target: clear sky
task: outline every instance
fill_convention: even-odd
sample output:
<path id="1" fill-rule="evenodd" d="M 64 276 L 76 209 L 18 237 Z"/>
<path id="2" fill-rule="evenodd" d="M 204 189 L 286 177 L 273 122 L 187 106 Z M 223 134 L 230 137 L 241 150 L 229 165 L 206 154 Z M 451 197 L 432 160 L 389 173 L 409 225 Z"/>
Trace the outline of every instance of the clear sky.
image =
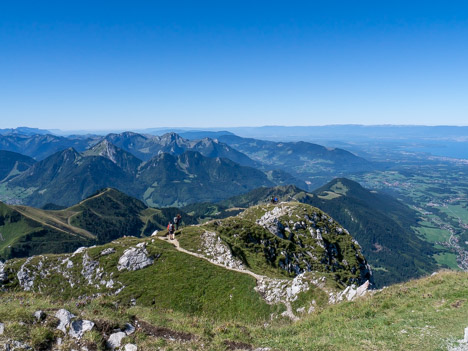
<path id="1" fill-rule="evenodd" d="M 468 3 L 464 1 L 225 1 L 38 1 L 0 1 L 0 128 L 26 126 L 52 129 L 131 129 L 155 127 L 210 127 L 278 125 L 385 124 L 468 125 Z"/>

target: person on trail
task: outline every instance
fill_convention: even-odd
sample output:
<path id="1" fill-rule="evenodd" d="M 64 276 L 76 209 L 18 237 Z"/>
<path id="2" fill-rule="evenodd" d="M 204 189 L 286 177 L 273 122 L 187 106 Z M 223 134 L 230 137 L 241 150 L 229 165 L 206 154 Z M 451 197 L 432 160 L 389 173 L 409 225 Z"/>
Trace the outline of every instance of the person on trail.
<path id="1" fill-rule="evenodd" d="M 179 228 L 180 223 L 181 225 L 181 215 L 179 214 L 178 213 L 176 217 L 174 217 L 175 230 L 178 230 Z"/>
<path id="2" fill-rule="evenodd" d="M 171 240 L 174 240 L 174 231 L 175 233 L 174 224 L 171 222 L 170 221 L 167 227 L 168 232 L 169 236 L 170 241 Z"/>

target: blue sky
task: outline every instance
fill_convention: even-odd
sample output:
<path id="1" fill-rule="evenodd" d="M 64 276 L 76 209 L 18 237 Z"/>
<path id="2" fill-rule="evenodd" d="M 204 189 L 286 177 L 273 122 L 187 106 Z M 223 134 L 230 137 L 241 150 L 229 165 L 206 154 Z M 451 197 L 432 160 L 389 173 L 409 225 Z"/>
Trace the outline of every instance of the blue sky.
<path id="1" fill-rule="evenodd" d="M 276 125 L 383 124 L 468 125 L 468 3 L 461 1 L 404 1 L 283 1 L 190 1 L 115 1 L 111 2 L 65 1 L 2 1 L 0 5 L 0 128 L 22 126 L 66 129 L 133 129 L 155 127 L 218 127 Z"/>

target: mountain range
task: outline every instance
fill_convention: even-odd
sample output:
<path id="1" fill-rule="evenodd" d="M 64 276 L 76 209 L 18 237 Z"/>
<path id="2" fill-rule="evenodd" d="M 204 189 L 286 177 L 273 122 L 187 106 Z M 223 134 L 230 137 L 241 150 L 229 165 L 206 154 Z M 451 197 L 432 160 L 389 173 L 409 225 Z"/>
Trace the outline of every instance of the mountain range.
<path id="1" fill-rule="evenodd" d="M 17 176 L 2 183 L 4 198 L 9 203 L 18 202 L 33 206 L 40 207 L 48 203 L 65 206 L 69 206 L 85 198 L 99 189 L 111 186 L 143 200 L 151 206 L 177 206 L 200 201 L 217 201 L 262 186 L 271 186 L 275 184 L 275 179 L 254 168 L 242 166 L 226 158 L 208 158 L 195 151 L 189 151 L 176 155 L 165 153 L 159 153 L 147 162 L 143 162 L 131 154 L 104 140 L 82 154 L 71 148 L 56 153 L 36 163 Z"/>
<path id="2" fill-rule="evenodd" d="M 199 139 L 186 139 L 173 132 L 159 136 L 147 135 L 129 132 L 104 136 L 91 135 L 63 137 L 48 134 L 38 135 L 26 135 L 20 134 L 0 135 L 0 149 L 24 154 L 37 160 L 41 160 L 59 151 L 72 147 L 80 153 L 105 140 L 118 147 L 132 154 L 143 161 L 147 161 L 161 153 L 168 153 L 174 155 L 179 155 L 187 151 L 193 151 L 200 152 L 203 156 L 212 158 L 217 157 L 227 158 L 241 165 L 257 168 L 265 172 L 282 172 L 282 178 L 288 178 L 288 182 L 309 190 L 315 189 L 337 176 L 343 176 L 373 169 L 376 165 L 342 149 L 331 149 L 315 144 L 303 142 L 289 143 L 266 141 L 239 137 L 229 133 L 221 132 L 217 133 L 209 132 L 188 132 L 184 134 L 191 138 L 205 135 L 216 136 L 216 140 L 206 137 Z"/>

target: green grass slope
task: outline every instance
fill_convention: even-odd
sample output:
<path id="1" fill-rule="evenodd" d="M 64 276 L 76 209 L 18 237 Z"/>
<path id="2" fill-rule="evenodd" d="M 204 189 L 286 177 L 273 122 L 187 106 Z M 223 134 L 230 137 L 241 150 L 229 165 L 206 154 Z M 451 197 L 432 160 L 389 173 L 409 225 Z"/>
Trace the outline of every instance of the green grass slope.
<path id="1" fill-rule="evenodd" d="M 164 229 L 169 221 L 180 211 L 174 208 L 160 209 L 149 208 L 140 201 L 111 188 L 105 188 L 74 206 L 61 210 L 45 210 L 24 206 L 13 206 L 0 203 L 0 232 L 4 238 L 0 242 L 0 258 L 23 257 L 43 253 L 53 253 L 70 252 L 81 246 L 87 246 L 95 244 L 103 244 L 123 236 L 144 236 L 151 235 L 154 230 Z M 182 212 L 184 223 L 191 224 L 194 219 Z"/>
<path id="2" fill-rule="evenodd" d="M 202 249 L 203 244 L 200 240 L 200 231 L 215 232 L 219 238 L 228 246 L 233 255 L 252 271 L 259 274 L 269 273 L 274 276 L 284 276 L 288 277 L 311 271 L 327 274 L 337 283 L 346 285 L 363 283 L 367 280 L 372 279 L 365 259 L 361 253 L 359 245 L 354 240 L 341 226 L 325 213 L 318 209 L 308 205 L 294 202 L 284 204 L 274 205 L 270 204 L 252 207 L 234 217 L 212 221 L 198 227 L 196 231 L 189 227 L 181 231 L 181 245 L 197 252 Z"/>
<path id="3" fill-rule="evenodd" d="M 229 215 L 228 208 L 241 209 L 261 203 L 268 204 L 272 197 L 276 197 L 281 201 L 297 201 L 315 206 L 326 212 L 347 229 L 362 247 L 364 255 L 372 266 L 376 285 L 381 286 L 403 281 L 430 273 L 438 269 L 436 263 L 432 257 L 436 252 L 433 246 L 418 237 L 411 227 L 417 225 L 418 215 L 410 208 L 392 197 L 365 189 L 356 182 L 343 178 L 337 178 L 326 185 L 310 193 L 294 186 L 262 187 L 214 204 L 193 205 L 185 210 L 199 218 L 204 218 L 203 210 L 208 218 L 221 218 Z"/>
<path id="4" fill-rule="evenodd" d="M 288 351 L 311 350 L 446 350 L 463 338 L 463 330 L 467 326 L 468 304 L 468 274 L 459 272 L 441 272 L 433 276 L 396 285 L 364 296 L 354 301 L 331 305 L 318 303 L 319 294 L 308 297 L 318 300 L 315 309 L 302 315 L 299 321 L 294 322 L 280 316 L 285 307 L 267 304 L 255 290 L 255 279 L 248 275 L 228 270 L 214 265 L 205 260 L 177 251 L 173 245 L 156 239 L 123 238 L 73 255 L 53 255 L 8 261 L 1 269 L 9 276 L 0 283 L 3 290 L 0 300 L 0 320 L 4 325 L 4 332 L 0 337 L 0 346 L 15 339 L 38 350 L 57 349 L 63 350 L 78 349 L 83 346 L 95 350 L 106 350 L 105 342 L 111 333 L 124 327 L 125 323 L 130 323 L 137 327 L 135 333 L 126 337 L 122 342 L 136 344 L 140 350 L 252 350 L 259 347 Z M 95 327 L 78 341 L 56 329 L 58 321 L 53 314 L 63 307 L 80 318 L 95 322 Z M 154 263 L 137 271 L 118 270 L 116 266 L 122 254 L 127 250 L 143 244 L 149 256 L 155 259 Z M 21 290 L 16 273 L 22 267 L 35 279 L 30 291 Z M 92 275 L 90 283 L 83 275 L 82 265 L 86 263 L 102 274 Z M 37 321 L 32 314 L 38 310 L 46 311 L 47 317 L 42 321 Z M 116 286 L 109 288 L 104 284 L 111 278 Z M 116 250 L 109 254 L 102 254 L 105 249 Z M 62 346 L 56 345 L 60 337 Z"/>

